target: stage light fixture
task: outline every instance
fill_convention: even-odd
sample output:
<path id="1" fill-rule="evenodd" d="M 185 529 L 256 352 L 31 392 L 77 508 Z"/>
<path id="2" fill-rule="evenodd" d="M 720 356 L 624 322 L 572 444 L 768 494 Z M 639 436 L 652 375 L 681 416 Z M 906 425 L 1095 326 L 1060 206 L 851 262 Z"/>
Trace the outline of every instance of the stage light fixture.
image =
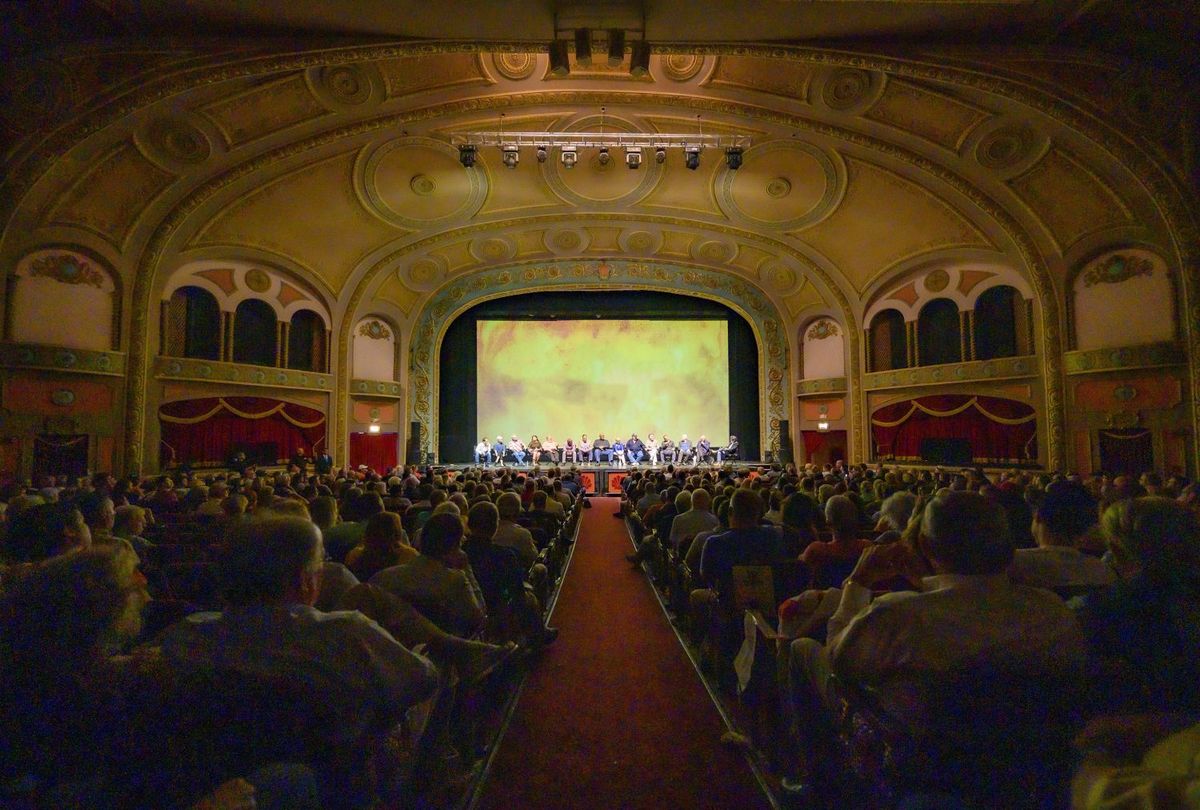
<path id="1" fill-rule="evenodd" d="M 577 65 L 584 67 L 590 67 L 592 57 L 591 46 L 591 31 L 587 28 L 577 28 L 574 35 L 575 41 L 575 60 Z"/>
<path id="2" fill-rule="evenodd" d="M 685 164 L 687 169 L 692 170 L 698 169 L 700 164 L 700 147 L 696 146 L 687 146 L 685 149 Z"/>
<path id="3" fill-rule="evenodd" d="M 619 67 L 624 60 L 625 44 L 625 32 L 621 29 L 609 29 L 608 34 L 608 65 L 611 67 Z"/>
<path id="4" fill-rule="evenodd" d="M 503 158 L 502 159 L 505 166 L 510 169 L 516 169 L 519 159 L 519 149 L 517 145 L 513 144 L 509 144 L 502 147 Z"/>
<path id="5" fill-rule="evenodd" d="M 636 78 L 640 78 L 646 76 L 649 72 L 649 67 L 651 50 L 650 45 L 646 40 L 638 40 L 633 42 L 631 47 L 630 68 L 630 75 Z"/>
<path id="6" fill-rule="evenodd" d="M 608 146 L 604 146 L 599 149 L 598 159 L 600 166 L 607 166 L 610 162 L 611 158 L 609 152 Z"/>
<path id="7" fill-rule="evenodd" d="M 538 162 L 543 163 L 547 161 L 549 146 L 542 144 L 536 145 L 535 155 Z"/>
<path id="8" fill-rule="evenodd" d="M 561 161 L 564 169 L 571 169 L 576 165 L 578 156 L 576 147 L 572 146 L 563 146 L 561 152 Z"/>
<path id="9" fill-rule="evenodd" d="M 549 54 L 551 73 L 558 77 L 564 77 L 568 75 L 570 71 L 568 44 L 567 40 L 556 39 L 550 45 L 549 50 Z"/>
<path id="10" fill-rule="evenodd" d="M 664 163 L 667 157 L 666 148 L 663 146 L 655 146 L 655 161 L 660 164 Z"/>
<path id="11" fill-rule="evenodd" d="M 626 154 L 625 159 L 627 167 L 632 170 L 636 170 L 640 167 L 642 159 L 642 154 L 641 149 L 632 147 L 626 148 Z"/>
<path id="12" fill-rule="evenodd" d="M 473 167 L 475 163 L 477 148 L 474 144 L 459 145 L 459 158 L 460 162 L 464 167 L 469 168 Z"/>
<path id="13" fill-rule="evenodd" d="M 743 162 L 743 149 L 739 147 L 728 147 L 725 151 L 727 165 L 730 170 L 736 170 L 740 168 Z"/>

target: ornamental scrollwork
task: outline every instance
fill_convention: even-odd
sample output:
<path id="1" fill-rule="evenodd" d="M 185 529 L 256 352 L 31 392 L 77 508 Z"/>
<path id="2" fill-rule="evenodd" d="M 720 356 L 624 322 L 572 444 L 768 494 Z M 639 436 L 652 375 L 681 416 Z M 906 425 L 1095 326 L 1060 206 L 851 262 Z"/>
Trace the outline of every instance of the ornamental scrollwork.
<path id="1" fill-rule="evenodd" d="M 63 253 L 44 256 L 30 261 L 29 276 L 34 277 L 45 277 L 61 283 L 72 285 L 89 285 L 103 290 L 105 283 L 105 274 L 89 262 L 75 255 Z"/>
<path id="2" fill-rule="evenodd" d="M 393 337 L 391 330 L 383 322 L 376 320 L 373 320 L 362 323 L 359 327 L 357 334 L 364 337 L 375 340 L 387 340 Z"/>
<path id="3" fill-rule="evenodd" d="M 1153 276 L 1154 263 L 1147 258 L 1124 254 L 1114 254 L 1086 271 L 1083 279 L 1085 287 L 1090 287 L 1100 284 L 1117 284 L 1139 276 Z"/>
<path id="4" fill-rule="evenodd" d="M 835 337 L 841 335 L 837 325 L 833 321 L 826 319 L 822 319 L 814 324 L 808 331 L 805 340 L 822 340 L 831 337 Z"/>

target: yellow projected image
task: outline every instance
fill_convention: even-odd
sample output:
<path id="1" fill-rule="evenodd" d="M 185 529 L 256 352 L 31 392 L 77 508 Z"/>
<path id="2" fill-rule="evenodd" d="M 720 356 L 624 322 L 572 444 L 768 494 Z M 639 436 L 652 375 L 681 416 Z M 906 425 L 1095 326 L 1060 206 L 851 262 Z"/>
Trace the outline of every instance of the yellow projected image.
<path id="1" fill-rule="evenodd" d="M 583 432 L 593 439 L 602 431 L 608 439 L 667 434 L 676 442 L 685 432 L 694 443 L 703 433 L 715 444 L 723 444 L 729 434 L 728 325 L 723 321 L 594 320 L 590 321 L 479 321 L 477 327 L 477 436 L 517 436 L 526 443 L 534 433 L 544 440 L 551 435 L 560 445 L 567 437 L 577 441 Z"/>

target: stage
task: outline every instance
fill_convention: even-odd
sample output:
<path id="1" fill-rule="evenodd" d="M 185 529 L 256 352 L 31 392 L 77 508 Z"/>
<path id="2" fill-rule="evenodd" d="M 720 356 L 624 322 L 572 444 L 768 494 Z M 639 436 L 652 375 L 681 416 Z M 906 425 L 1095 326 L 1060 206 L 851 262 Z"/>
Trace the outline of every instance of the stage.
<path id="1" fill-rule="evenodd" d="M 466 470 L 481 470 L 496 475 L 507 473 L 530 475 L 542 474 L 553 468 L 564 472 L 574 472 L 579 478 L 586 493 L 590 495 L 603 494 L 620 494 L 622 481 L 631 473 L 637 471 L 664 471 L 668 465 L 645 465 L 621 466 L 590 464 L 545 465 L 499 465 L 483 466 L 472 464 L 433 464 L 434 473 L 443 472 L 455 476 Z M 754 476 L 771 467 L 771 463 L 760 461 L 739 461 L 719 464 L 685 465 L 685 469 L 703 471 L 727 469 L 748 470 Z"/>

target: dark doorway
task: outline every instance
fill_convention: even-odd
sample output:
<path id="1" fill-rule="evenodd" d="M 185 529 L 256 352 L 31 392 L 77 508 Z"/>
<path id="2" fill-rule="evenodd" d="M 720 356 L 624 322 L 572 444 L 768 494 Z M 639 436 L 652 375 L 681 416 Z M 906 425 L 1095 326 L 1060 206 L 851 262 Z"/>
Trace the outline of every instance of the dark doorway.
<path id="1" fill-rule="evenodd" d="M 1155 469 L 1151 431 L 1141 428 L 1123 429 L 1099 430 L 1100 465 L 1103 472 L 1111 474 L 1123 474 L 1138 475 Z"/>
<path id="2" fill-rule="evenodd" d="M 44 476 L 57 476 L 64 475 L 74 478 L 85 477 L 88 473 L 88 461 L 89 439 L 88 435 L 41 434 L 35 437 L 32 470 L 35 482 Z"/>

